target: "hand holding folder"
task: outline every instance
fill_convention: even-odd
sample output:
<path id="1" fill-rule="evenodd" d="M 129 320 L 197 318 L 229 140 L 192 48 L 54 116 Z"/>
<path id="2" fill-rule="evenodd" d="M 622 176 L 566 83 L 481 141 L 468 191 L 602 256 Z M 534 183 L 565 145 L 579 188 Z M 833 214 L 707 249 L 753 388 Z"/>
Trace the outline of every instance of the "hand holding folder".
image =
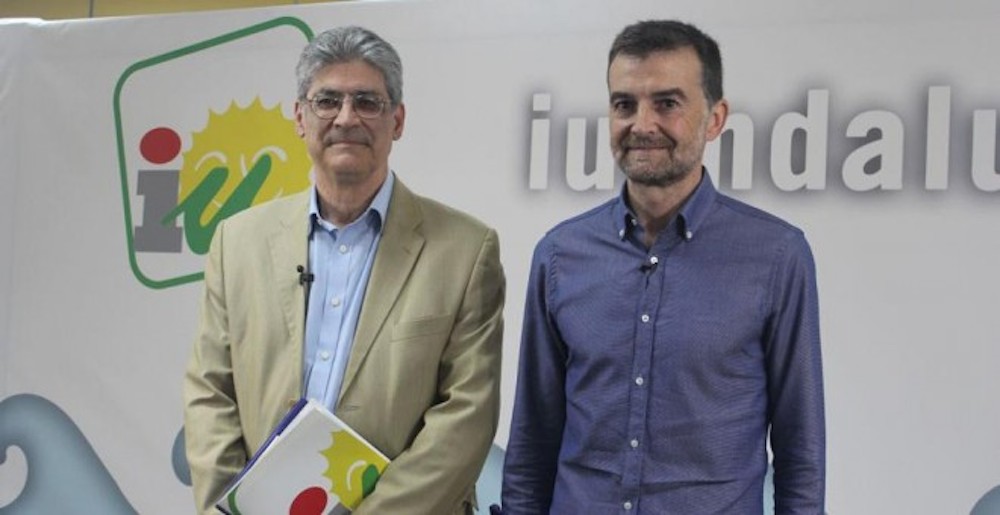
<path id="1" fill-rule="evenodd" d="M 295 404 L 217 502 L 216 507 L 230 515 L 268 515 L 291 512 L 294 507 L 307 505 L 326 514 L 343 514 L 355 509 L 372 490 L 390 460 L 321 404 L 313 400 L 302 399 Z"/>

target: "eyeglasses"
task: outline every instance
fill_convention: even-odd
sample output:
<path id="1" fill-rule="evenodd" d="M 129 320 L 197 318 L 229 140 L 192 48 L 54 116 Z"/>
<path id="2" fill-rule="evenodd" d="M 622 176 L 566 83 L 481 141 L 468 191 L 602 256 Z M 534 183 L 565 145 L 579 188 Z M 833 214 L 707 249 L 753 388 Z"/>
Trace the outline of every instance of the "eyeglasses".
<path id="1" fill-rule="evenodd" d="M 328 93 L 318 94 L 306 100 L 317 117 L 329 120 L 337 117 L 344 105 L 346 97 L 350 97 L 350 103 L 355 114 L 362 118 L 371 119 L 381 116 L 390 102 L 372 93 L 360 92 L 349 95 L 342 93 Z"/>

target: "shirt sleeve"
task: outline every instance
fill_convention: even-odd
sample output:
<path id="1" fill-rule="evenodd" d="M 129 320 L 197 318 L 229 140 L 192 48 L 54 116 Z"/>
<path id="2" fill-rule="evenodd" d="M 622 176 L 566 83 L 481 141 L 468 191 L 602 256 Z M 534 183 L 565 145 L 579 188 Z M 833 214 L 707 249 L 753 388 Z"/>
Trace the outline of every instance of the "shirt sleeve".
<path id="1" fill-rule="evenodd" d="M 523 324 L 515 402 L 503 474 L 502 497 L 504 515 L 548 514 L 552 499 L 565 419 L 565 347 L 554 325 L 549 308 L 551 265 L 551 254 L 544 240 L 536 247 L 530 272 Z"/>
<path id="2" fill-rule="evenodd" d="M 770 431 L 770 442 L 774 457 L 774 498 L 776 514 L 823 514 L 825 494 L 825 435 L 824 402 L 817 290 L 813 257 L 808 244 L 800 231 L 788 241 L 777 264 L 772 284 L 772 306 L 766 341 Z"/>

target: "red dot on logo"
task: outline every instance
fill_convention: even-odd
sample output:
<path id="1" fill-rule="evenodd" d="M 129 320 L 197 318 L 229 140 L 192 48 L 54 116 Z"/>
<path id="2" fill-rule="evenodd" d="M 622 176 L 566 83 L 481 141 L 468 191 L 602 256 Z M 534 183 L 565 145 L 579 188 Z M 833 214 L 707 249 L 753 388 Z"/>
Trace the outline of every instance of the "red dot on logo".
<path id="1" fill-rule="evenodd" d="M 328 498 L 325 490 L 319 487 L 310 487 L 299 493 L 293 501 L 289 510 L 289 515 L 322 515 L 326 507 Z"/>
<path id="2" fill-rule="evenodd" d="M 140 151 L 143 157 L 148 161 L 155 164 L 163 164 L 168 162 L 175 158 L 180 151 L 181 143 L 180 137 L 174 130 L 164 127 L 159 127 L 151 130 L 144 134 L 140 142 Z"/>

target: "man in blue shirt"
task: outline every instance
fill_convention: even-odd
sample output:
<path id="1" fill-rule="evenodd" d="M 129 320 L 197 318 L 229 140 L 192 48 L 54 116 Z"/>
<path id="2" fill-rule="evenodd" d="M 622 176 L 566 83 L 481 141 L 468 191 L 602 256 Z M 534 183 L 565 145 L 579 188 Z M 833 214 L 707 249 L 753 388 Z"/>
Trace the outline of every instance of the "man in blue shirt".
<path id="1" fill-rule="evenodd" d="M 675 21 L 644 21 L 625 28 L 612 44 L 607 71 L 612 153 L 627 179 L 619 197 L 556 226 L 537 245 L 529 278 L 515 405 L 505 465 L 502 498 L 506 515 L 545 513 L 756 514 L 763 512 L 763 483 L 768 464 L 768 434 L 773 455 L 776 513 L 819 513 L 823 512 L 825 489 L 825 431 L 817 298 L 813 257 L 802 232 L 782 220 L 718 193 L 701 163 L 705 144 L 722 133 L 729 109 L 722 95 L 721 57 L 716 42 L 695 27 Z"/>

